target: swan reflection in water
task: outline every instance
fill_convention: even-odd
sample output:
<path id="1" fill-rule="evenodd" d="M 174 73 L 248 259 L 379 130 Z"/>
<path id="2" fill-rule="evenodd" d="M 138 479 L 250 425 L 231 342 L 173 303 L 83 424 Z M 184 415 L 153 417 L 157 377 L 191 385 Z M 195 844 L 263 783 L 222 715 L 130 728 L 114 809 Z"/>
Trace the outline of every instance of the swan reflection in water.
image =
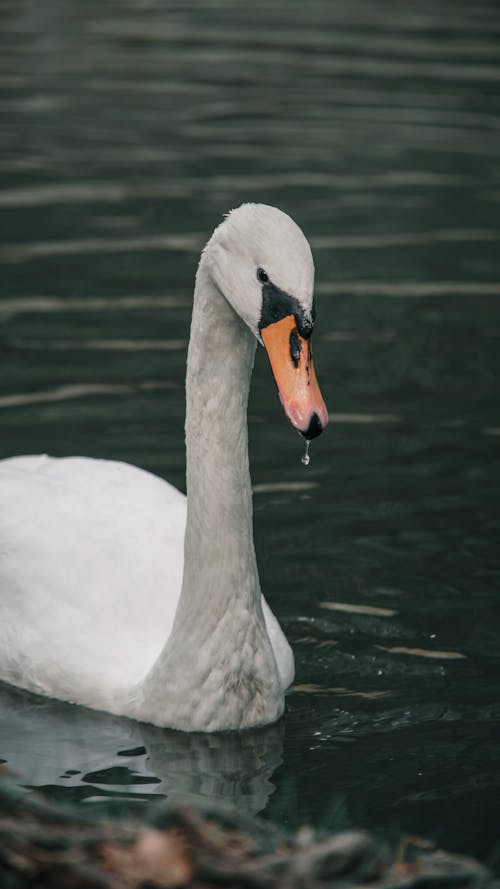
<path id="1" fill-rule="evenodd" d="M 270 778 L 282 761 L 284 724 L 280 722 L 259 729 L 224 733 L 186 733 L 164 729 L 40 697 L 0 683 L 0 758 L 23 786 L 45 790 L 59 799 L 97 801 L 113 798 L 148 800 L 164 795 L 171 801 L 179 799 L 193 803 L 223 801 L 236 805 L 241 812 L 256 814 L 264 809 L 275 788 Z"/>

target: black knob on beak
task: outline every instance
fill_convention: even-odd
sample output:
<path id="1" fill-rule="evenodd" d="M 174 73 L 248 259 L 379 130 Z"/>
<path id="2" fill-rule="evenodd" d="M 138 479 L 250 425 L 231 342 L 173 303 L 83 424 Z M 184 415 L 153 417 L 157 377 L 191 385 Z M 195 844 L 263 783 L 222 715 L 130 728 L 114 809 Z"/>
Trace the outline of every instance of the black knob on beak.
<path id="1" fill-rule="evenodd" d="M 305 431 L 301 430 L 301 434 L 303 435 L 306 440 L 311 440 L 315 438 L 321 434 L 323 429 L 320 419 L 318 415 L 315 411 L 312 415 L 308 428 Z"/>

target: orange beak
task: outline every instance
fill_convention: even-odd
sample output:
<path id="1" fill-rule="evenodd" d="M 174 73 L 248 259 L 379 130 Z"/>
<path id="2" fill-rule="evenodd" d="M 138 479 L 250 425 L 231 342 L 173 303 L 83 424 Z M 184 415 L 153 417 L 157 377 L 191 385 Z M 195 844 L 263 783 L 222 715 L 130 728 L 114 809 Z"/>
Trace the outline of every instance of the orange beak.
<path id="1" fill-rule="evenodd" d="M 287 316 L 262 328 L 260 333 L 269 357 L 271 366 L 278 388 L 280 399 L 286 414 L 294 427 L 298 429 L 306 439 L 311 439 L 319 435 L 328 423 L 328 412 L 320 391 L 313 365 L 310 339 L 304 339 L 298 332 L 294 315 Z"/>

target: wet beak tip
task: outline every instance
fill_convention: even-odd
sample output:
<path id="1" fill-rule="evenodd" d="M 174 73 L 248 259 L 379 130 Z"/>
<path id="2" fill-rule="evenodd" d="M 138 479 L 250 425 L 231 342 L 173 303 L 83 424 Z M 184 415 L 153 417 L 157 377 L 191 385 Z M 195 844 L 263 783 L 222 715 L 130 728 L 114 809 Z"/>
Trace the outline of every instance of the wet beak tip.
<path id="1" fill-rule="evenodd" d="M 306 440 L 311 440 L 319 436 L 323 432 L 324 426 L 321 421 L 317 413 L 315 411 L 311 417 L 309 424 L 306 430 L 300 430 L 301 433 Z"/>

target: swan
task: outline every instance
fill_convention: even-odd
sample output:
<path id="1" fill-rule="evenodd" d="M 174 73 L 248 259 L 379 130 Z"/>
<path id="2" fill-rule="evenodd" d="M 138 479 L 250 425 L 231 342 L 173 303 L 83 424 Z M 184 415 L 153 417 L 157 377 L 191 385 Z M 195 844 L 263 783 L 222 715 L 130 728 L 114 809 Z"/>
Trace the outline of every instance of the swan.
<path id="1" fill-rule="evenodd" d="M 284 693 L 294 676 L 293 655 L 284 634 L 261 593 L 252 533 L 252 502 L 247 439 L 247 399 L 257 340 L 265 346 L 286 415 L 307 440 L 319 435 L 329 420 L 312 364 L 311 337 L 315 315 L 313 300 L 314 265 L 310 247 L 299 226 L 282 210 L 261 204 L 244 204 L 224 217 L 202 252 L 196 276 L 186 379 L 187 498 L 170 484 L 141 469 L 125 463 L 79 457 L 21 456 L 0 460 L 0 680 L 43 695 L 160 726 L 189 731 L 237 730 L 272 723 L 284 710 Z"/>

